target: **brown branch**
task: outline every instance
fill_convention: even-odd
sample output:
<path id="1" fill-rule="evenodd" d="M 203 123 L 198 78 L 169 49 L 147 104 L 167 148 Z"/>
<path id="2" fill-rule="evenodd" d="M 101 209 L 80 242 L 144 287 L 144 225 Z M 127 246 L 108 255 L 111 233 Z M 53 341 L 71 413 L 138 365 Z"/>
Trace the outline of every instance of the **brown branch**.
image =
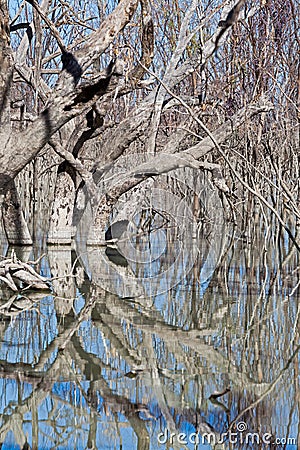
<path id="1" fill-rule="evenodd" d="M 141 40 L 142 50 L 142 55 L 136 67 L 130 72 L 128 76 L 129 80 L 133 80 L 135 84 L 142 78 L 146 71 L 144 67 L 149 68 L 152 62 L 154 55 L 154 26 L 151 14 L 151 6 L 148 0 L 141 0 L 142 16 L 142 36 Z"/>

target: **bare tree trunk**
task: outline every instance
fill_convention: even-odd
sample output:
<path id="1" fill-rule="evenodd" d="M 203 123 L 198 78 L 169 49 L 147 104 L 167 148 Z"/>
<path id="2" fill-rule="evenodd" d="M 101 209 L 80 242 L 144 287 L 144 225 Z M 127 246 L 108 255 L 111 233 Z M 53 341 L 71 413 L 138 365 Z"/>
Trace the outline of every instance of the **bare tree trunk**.
<path id="1" fill-rule="evenodd" d="M 3 203 L 3 222 L 6 234 L 9 244 L 24 245 L 32 245 L 32 241 L 22 210 L 19 196 L 16 187 L 14 180 L 10 184 Z"/>
<path id="2" fill-rule="evenodd" d="M 10 120 L 10 92 L 12 80 L 12 60 L 10 44 L 9 23 L 9 17 L 6 0 L 0 0 L 0 122 L 1 128 L 5 125 L 9 126 Z"/>

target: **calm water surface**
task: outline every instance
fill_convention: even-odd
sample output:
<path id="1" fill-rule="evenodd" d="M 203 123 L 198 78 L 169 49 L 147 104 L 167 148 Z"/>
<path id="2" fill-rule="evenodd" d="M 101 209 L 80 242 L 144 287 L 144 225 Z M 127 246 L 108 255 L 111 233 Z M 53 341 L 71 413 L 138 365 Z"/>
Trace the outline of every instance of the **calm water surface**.
<path id="1" fill-rule="evenodd" d="M 299 354 L 299 254 L 288 243 L 285 236 L 270 238 L 255 230 L 250 240 L 237 235 L 223 243 L 194 241 L 187 251 L 165 244 L 157 253 L 157 242 L 152 242 L 152 263 L 129 261 L 113 250 L 87 248 L 86 253 L 80 255 L 68 247 L 49 247 L 38 265 L 41 275 L 56 277 L 51 295 L 27 293 L 25 297 L 12 298 L 11 293 L 2 289 L 0 333 L 0 441 L 3 449 L 32 448 L 37 449 L 161 449 L 168 448 L 229 449 L 300 448 L 299 405 L 300 401 Z M 32 260 L 39 256 L 38 251 L 31 249 L 15 249 L 21 259 Z M 138 247 L 144 256 L 146 243 L 141 240 Z"/>

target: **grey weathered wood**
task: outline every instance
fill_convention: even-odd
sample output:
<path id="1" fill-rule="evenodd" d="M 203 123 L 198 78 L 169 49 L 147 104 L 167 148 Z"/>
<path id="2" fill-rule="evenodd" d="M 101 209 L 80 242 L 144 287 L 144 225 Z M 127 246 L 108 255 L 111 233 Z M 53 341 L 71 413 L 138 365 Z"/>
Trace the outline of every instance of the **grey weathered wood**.
<path id="1" fill-rule="evenodd" d="M 29 162 L 59 129 L 74 117 L 87 110 L 95 103 L 98 98 L 106 92 L 106 88 L 101 89 L 97 92 L 89 91 L 86 87 L 95 85 L 95 80 L 91 79 L 83 87 L 82 83 L 74 89 L 72 76 L 63 71 L 44 111 L 24 130 L 18 133 L 1 127 L 0 134 L 0 187 L 6 185 Z M 122 0 L 112 13 L 101 25 L 99 29 L 92 33 L 87 39 L 83 48 L 73 53 L 84 71 L 98 58 L 130 20 L 138 4 L 137 0 Z M 12 72 L 12 62 L 10 54 L 9 39 L 8 27 L 0 37 L 0 45 L 3 50 L 3 60 L 1 64 L 0 81 L 2 88 L 2 102 L 6 97 L 7 88 L 11 85 L 9 76 Z M 8 16 L 5 1 L 0 4 L 4 26 L 7 26 Z M 83 103 L 80 99 L 83 92 L 88 97 Z"/>
<path id="2" fill-rule="evenodd" d="M 7 192 L 3 201 L 2 208 L 2 214 L 3 222 L 7 239 L 9 244 L 32 245 L 32 239 L 28 229 L 27 222 L 25 221 L 21 205 L 20 198 L 18 194 L 14 180 L 9 183 Z"/>
<path id="3" fill-rule="evenodd" d="M 57 177 L 55 193 L 50 220 L 50 224 L 48 236 L 48 243 L 55 244 L 55 243 L 66 244 L 71 243 L 72 237 L 74 235 L 74 231 L 72 222 L 73 218 L 73 210 L 75 198 L 75 191 L 74 182 L 69 174 L 65 172 L 61 172 Z"/>

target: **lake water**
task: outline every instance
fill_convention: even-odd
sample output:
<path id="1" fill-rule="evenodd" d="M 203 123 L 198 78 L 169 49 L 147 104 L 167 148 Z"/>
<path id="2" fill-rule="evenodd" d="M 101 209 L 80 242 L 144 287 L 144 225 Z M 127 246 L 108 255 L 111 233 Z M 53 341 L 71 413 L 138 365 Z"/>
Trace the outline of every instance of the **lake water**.
<path id="1" fill-rule="evenodd" d="M 300 449 L 299 304 L 299 254 L 280 230 L 274 229 L 268 234 L 258 226 L 245 236 L 225 229 L 207 240 L 196 238 L 183 248 L 179 244 L 181 239 L 159 234 L 151 240 L 140 237 L 135 243 L 139 251 L 139 257 L 130 258 L 130 250 L 122 248 L 123 257 L 115 248 L 86 248 L 84 252 L 64 247 L 49 247 L 37 267 L 42 275 L 55 277 L 51 295 L 26 293 L 26 297 L 13 297 L 7 290 L 2 289 L 0 334 L 0 440 L 2 449 L 30 448 L 35 449 L 133 449 L 146 450 L 179 448 L 200 449 Z M 32 260 L 41 255 L 39 249 L 14 249 L 22 260 Z"/>

